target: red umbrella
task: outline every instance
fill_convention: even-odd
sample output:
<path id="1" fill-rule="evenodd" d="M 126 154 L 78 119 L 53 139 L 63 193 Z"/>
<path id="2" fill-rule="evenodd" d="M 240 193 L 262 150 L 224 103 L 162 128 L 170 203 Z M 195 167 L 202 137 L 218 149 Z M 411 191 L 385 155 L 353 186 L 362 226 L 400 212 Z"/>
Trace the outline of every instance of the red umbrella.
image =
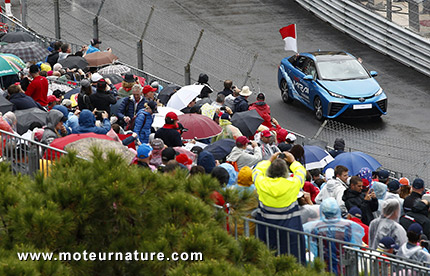
<path id="1" fill-rule="evenodd" d="M 97 134 L 93 133 L 85 133 L 81 134 L 73 134 L 60 138 L 55 139 L 49 146 L 60 149 L 60 150 L 64 150 L 64 147 L 69 144 L 76 141 L 87 138 L 94 138 L 99 139 L 110 140 L 114 141 L 114 139 L 106 135 Z M 45 153 L 44 158 L 47 159 L 54 159 L 58 158 L 62 155 L 61 154 L 50 149 L 48 149 Z"/>
<path id="2" fill-rule="evenodd" d="M 184 132 L 181 136 L 185 139 L 193 139 L 195 138 L 200 139 L 204 139 L 212 137 L 218 135 L 222 132 L 222 128 L 215 122 L 209 118 L 205 116 L 198 114 L 184 114 L 178 116 L 180 122 L 188 131 Z"/>
<path id="3" fill-rule="evenodd" d="M 145 84 L 145 78 L 140 76 L 134 75 L 133 74 L 134 78 L 137 78 L 138 79 L 138 83 L 143 87 Z M 113 83 L 114 85 L 117 89 L 118 90 L 122 85 L 122 81 L 118 83 Z"/>

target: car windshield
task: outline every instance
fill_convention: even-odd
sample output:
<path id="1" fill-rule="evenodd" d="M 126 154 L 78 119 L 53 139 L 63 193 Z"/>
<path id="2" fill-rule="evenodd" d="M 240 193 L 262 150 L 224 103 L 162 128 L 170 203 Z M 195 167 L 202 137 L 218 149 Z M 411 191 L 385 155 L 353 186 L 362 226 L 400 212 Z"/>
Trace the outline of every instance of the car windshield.
<path id="1" fill-rule="evenodd" d="M 333 60 L 322 60 L 318 61 L 318 68 L 319 78 L 323 80 L 327 80 L 340 81 L 344 80 L 365 79 L 370 78 L 367 72 L 359 62 L 355 59 L 335 59 Z"/>

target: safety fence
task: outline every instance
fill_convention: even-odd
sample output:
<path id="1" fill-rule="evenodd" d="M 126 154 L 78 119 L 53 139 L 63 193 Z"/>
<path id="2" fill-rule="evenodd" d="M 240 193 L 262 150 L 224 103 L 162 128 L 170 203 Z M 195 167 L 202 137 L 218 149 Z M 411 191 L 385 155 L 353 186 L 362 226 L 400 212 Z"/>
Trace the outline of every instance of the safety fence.
<path id="1" fill-rule="evenodd" d="M 17 174 L 33 176 L 38 172 L 42 173 L 46 176 L 50 176 L 50 167 L 56 158 L 63 154 L 67 154 L 67 152 L 59 149 L 48 146 L 30 139 L 27 139 L 15 134 L 0 130 L 0 143 L 1 161 L 10 163 L 12 171 Z"/>
<path id="2" fill-rule="evenodd" d="M 415 140 L 411 137 L 407 139 L 400 136 L 387 136 L 375 131 L 362 129 L 333 120 L 326 120 L 322 125 L 315 138 L 319 140 L 327 141 L 332 146 L 336 138 L 343 138 L 346 143 L 346 147 L 350 151 L 361 151 L 370 155 L 379 161 L 385 169 L 395 172 L 395 177 L 399 177 L 404 176 L 410 178 L 421 177 L 419 178 L 430 179 L 430 142 Z"/>
<path id="3" fill-rule="evenodd" d="M 318 258 L 326 264 L 326 270 L 337 275 L 355 276 L 364 275 L 430 275 L 430 268 L 418 262 L 391 254 L 382 252 L 340 240 L 334 239 L 263 222 L 249 217 L 242 217 L 238 218 L 230 215 L 225 215 L 226 219 L 224 225 L 229 225 L 229 232 L 237 239 L 241 236 L 249 237 L 253 236 L 263 240 L 269 249 L 274 251 L 277 255 L 282 254 L 291 254 L 293 251 L 298 257 L 298 262 L 304 264 L 311 262 Z M 292 242 L 292 240 L 303 241 L 304 247 Z M 219 206 L 216 208 L 220 210 L 223 208 Z M 405 272 L 413 274 L 400 274 Z"/>
<path id="4" fill-rule="evenodd" d="M 312 12 L 322 20 L 327 22 L 336 28 L 348 34 L 359 41 L 382 53 L 387 55 L 416 70 L 430 76 L 430 41 L 410 30 L 402 27 L 382 16 L 373 12 L 362 5 L 350 0 L 296 0 L 296 2 L 308 10 Z M 430 23 L 430 20 L 421 21 L 426 24 Z M 420 3 L 424 1 L 408 1 L 409 3 L 414 2 Z"/>

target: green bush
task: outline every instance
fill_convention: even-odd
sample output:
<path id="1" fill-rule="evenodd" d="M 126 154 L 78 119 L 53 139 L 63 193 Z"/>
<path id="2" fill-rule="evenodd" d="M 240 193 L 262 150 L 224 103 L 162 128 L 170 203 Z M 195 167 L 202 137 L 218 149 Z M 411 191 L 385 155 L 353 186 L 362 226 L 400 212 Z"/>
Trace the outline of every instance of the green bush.
<path id="1" fill-rule="evenodd" d="M 241 238 L 237 241 L 223 228 L 222 217 L 216 216 L 210 197 L 213 190 L 219 188 L 217 181 L 206 175 L 188 178 L 182 170 L 170 175 L 155 174 L 148 170 L 126 164 L 117 156 L 109 153 L 107 159 L 101 158 L 101 152 L 94 150 L 95 158 L 90 162 L 79 159 L 73 154 L 69 154 L 53 165 L 51 177 L 45 178 L 38 174 L 34 180 L 23 176 L 13 176 L 7 164 L 0 164 L 1 181 L 0 190 L 0 275 L 91 275 L 233 275 L 312 275 L 323 274 L 323 265 L 317 263 L 308 268 L 298 265 L 293 257 L 285 256 L 276 257 L 259 241 L 254 238 Z M 54 252 L 54 258 L 61 252 L 84 252 L 90 252 L 163 252 L 167 257 L 173 252 L 203 252 L 204 261 L 86 261 L 56 261 L 48 262 L 18 261 L 17 252 Z M 240 207 L 253 197 L 249 195 L 243 196 L 227 191 L 225 196 L 237 206 L 236 215 L 240 215 Z"/>

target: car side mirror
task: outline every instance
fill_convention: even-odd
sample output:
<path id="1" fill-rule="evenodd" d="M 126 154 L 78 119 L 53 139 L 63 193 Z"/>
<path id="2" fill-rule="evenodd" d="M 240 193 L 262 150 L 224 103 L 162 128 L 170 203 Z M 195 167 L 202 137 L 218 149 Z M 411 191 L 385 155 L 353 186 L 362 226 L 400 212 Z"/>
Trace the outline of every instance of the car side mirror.
<path id="1" fill-rule="evenodd" d="M 374 71 L 370 71 L 370 75 L 373 77 L 374 77 L 378 76 L 378 72 Z"/>
<path id="2" fill-rule="evenodd" d="M 307 75 L 302 79 L 309 81 L 313 81 L 314 79 L 315 78 L 311 75 Z"/>

